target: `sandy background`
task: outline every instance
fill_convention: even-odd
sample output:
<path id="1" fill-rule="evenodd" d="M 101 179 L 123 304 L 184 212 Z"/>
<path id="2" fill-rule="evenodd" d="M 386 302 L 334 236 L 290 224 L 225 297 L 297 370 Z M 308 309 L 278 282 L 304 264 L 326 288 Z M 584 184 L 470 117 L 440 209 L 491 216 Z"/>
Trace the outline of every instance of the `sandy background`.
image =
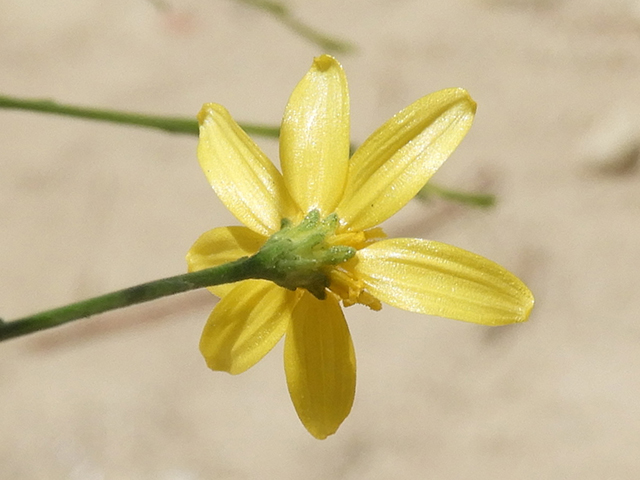
<path id="1" fill-rule="evenodd" d="M 299 19 L 359 44 L 358 53 L 339 56 L 351 83 L 353 141 L 360 142 L 392 114 L 428 92 L 455 85 L 467 88 L 479 104 L 476 123 L 460 148 L 435 177 L 442 185 L 494 191 L 500 204 L 489 212 L 440 202 L 411 204 L 386 225 L 389 235 L 433 238 L 478 252 L 510 268 L 531 286 L 538 303 L 528 324 L 495 329 L 413 314 L 386 307 L 378 315 L 356 306 L 347 311 L 358 358 L 358 390 L 353 412 L 336 435 L 321 443 L 307 434 L 297 419 L 286 390 L 280 345 L 252 370 L 238 377 L 208 371 L 197 350 L 199 333 L 216 299 L 205 291 L 188 293 L 0 345 L 0 479 L 394 479 L 632 479 L 640 477 L 640 333 L 639 314 L 640 177 L 633 166 L 640 142 L 640 3 L 636 0 L 399 0 L 375 1 L 289 1 Z M 197 166 L 194 137 L 18 112 L 0 111 L 0 316 L 8 319 L 183 271 L 185 250 L 206 229 L 237 223 L 215 197 Z M 166 9 L 142 0 L 32 2 L 0 1 L 0 93 L 154 113 L 195 115 L 203 102 L 222 102 L 238 120 L 278 123 L 289 94 L 320 50 L 263 14 L 227 0 L 174 1 Z M 259 140 L 273 159 L 277 143 Z"/>

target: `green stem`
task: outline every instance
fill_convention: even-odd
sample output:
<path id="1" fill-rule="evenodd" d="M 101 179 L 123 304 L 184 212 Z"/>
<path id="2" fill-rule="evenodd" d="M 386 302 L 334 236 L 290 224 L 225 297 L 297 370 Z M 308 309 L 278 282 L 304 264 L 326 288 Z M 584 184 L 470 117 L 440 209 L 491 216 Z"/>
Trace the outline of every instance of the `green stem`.
<path id="1" fill-rule="evenodd" d="M 89 299 L 8 322 L 0 321 L 0 341 L 21 336 L 55 327 L 69 322 L 104 312 L 145 302 L 187 291 L 215 285 L 234 282 L 251 278 L 256 278 L 264 268 L 258 258 L 254 257 L 247 257 L 215 267 L 162 279 L 127 288 Z"/>
<path id="2" fill-rule="evenodd" d="M 287 7 L 282 3 L 270 0 L 235 0 L 241 3 L 263 10 L 271 14 L 296 33 L 319 46 L 324 50 L 336 53 L 348 53 L 354 51 L 355 47 L 350 43 L 330 37 L 307 25 L 295 18 Z"/>
<path id="3" fill-rule="evenodd" d="M 34 111 L 109 122 L 121 124 L 132 125 L 158 129 L 173 133 L 198 135 L 199 129 L 197 120 L 183 117 L 159 116 L 104 109 L 82 107 L 59 103 L 46 99 L 30 99 L 18 98 L 4 95 L 0 95 L 0 108 Z M 256 124 L 239 124 L 247 133 L 257 135 L 275 138 L 279 137 L 279 127 Z"/>
<path id="4" fill-rule="evenodd" d="M 463 192 L 442 187 L 430 182 L 422 188 L 416 196 L 419 199 L 428 199 L 431 195 L 435 195 L 447 200 L 454 201 L 468 205 L 480 207 L 490 207 L 495 205 L 496 201 L 496 197 L 492 194 Z"/>

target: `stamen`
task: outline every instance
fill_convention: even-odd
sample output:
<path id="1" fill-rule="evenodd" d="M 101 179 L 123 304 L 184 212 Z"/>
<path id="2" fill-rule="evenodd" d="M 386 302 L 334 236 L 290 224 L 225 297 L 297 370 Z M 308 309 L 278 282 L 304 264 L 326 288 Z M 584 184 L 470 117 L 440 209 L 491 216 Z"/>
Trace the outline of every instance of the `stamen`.
<path id="1" fill-rule="evenodd" d="M 344 307 L 348 307 L 358 303 L 365 305 L 373 310 L 378 311 L 382 308 L 381 302 L 375 297 L 365 290 L 365 285 L 362 279 L 357 278 L 352 271 L 349 271 L 347 264 L 352 262 L 348 262 L 339 267 L 335 267 L 331 269 L 328 275 L 329 279 L 329 285 L 328 289 L 336 295 L 342 302 Z"/>
<path id="2" fill-rule="evenodd" d="M 371 294 L 365 290 L 365 285 L 362 279 L 355 275 L 352 267 L 357 259 L 353 258 L 345 262 L 330 268 L 327 273 L 329 281 L 328 290 L 338 297 L 342 302 L 343 306 L 347 307 L 359 303 L 367 306 L 373 310 L 379 311 L 382 307 L 381 302 Z M 362 231 L 336 233 L 330 236 L 326 239 L 326 243 L 333 246 L 337 246 L 350 247 L 359 250 L 363 248 L 387 237 L 382 228 L 377 227 Z"/>
<path id="3" fill-rule="evenodd" d="M 388 238 L 381 227 L 376 227 L 364 231 L 350 232 L 337 233 L 326 239 L 326 242 L 331 245 L 341 245 L 353 247 L 357 250 L 361 249 L 376 242 Z"/>

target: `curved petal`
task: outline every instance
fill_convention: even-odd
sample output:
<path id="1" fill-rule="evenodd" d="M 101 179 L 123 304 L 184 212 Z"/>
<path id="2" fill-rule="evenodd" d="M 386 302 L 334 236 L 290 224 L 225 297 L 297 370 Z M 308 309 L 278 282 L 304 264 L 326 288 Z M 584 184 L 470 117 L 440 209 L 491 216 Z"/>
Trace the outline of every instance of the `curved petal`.
<path id="1" fill-rule="evenodd" d="M 285 109 L 280 136 L 280 157 L 285 182 L 291 194 L 304 214 L 316 208 L 325 216 L 332 213 L 342 196 L 347 173 L 349 153 L 349 97 L 346 77 L 340 64 L 331 56 L 323 55 L 316 58 L 310 70 L 295 88 Z"/>
<path id="2" fill-rule="evenodd" d="M 411 311 L 493 326 L 526 321 L 534 303 L 532 293 L 519 279 L 499 265 L 483 257 L 450 245 L 426 240 L 397 238 L 378 242 L 357 252 L 358 261 L 354 269 L 365 281 L 367 291 L 388 304 Z"/>
<path id="3" fill-rule="evenodd" d="M 198 158 L 202 169 L 211 185 L 225 206 L 246 226 L 263 235 L 273 234 L 280 229 L 282 218 L 291 218 L 296 210 L 287 192 L 281 175 L 272 163 L 232 118 L 225 108 L 216 104 L 204 104 L 198 116 L 200 127 L 200 140 L 198 146 Z"/>
<path id="4" fill-rule="evenodd" d="M 241 283 L 228 294 L 216 305 L 205 326 L 200 342 L 200 350 L 210 368 L 235 374 L 242 373 L 255 364 L 274 347 L 286 331 L 291 319 L 291 313 L 296 304 L 297 293 L 277 286 L 270 282 L 261 280 L 248 280 Z"/>
<path id="5" fill-rule="evenodd" d="M 335 432 L 351 410 L 355 393 L 355 356 L 350 334 L 340 306 L 333 295 L 327 295 L 326 300 L 318 300 L 306 291 L 296 306 L 285 339 L 285 369 L 290 395 L 298 415 L 305 428 L 316 438 L 323 439 Z"/>
<path id="6" fill-rule="evenodd" d="M 192 272 L 213 267 L 236 260 L 242 257 L 254 255 L 265 242 L 267 238 L 245 227 L 222 227 L 207 231 L 199 237 L 189 250 L 186 256 L 188 271 Z M 236 287 L 240 282 L 236 282 L 208 287 L 209 291 L 220 297 L 224 296 Z"/>
<path id="7" fill-rule="evenodd" d="M 459 144 L 471 126 L 477 105 L 464 89 L 455 88 L 441 91 L 425 96 L 397 114 L 369 137 L 354 154 L 349 163 L 348 179 L 343 199 L 336 211 L 349 230 L 363 230 L 379 224 L 398 211 L 419 191 Z"/>

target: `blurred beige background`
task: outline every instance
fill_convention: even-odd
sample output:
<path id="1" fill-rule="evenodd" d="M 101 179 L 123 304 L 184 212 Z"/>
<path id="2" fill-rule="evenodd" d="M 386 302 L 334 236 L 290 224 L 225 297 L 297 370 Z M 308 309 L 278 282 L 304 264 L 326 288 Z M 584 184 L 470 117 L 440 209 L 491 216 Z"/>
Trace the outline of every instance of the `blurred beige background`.
<path id="1" fill-rule="evenodd" d="M 412 203 L 385 226 L 389 235 L 425 237 L 454 244 L 492 258 L 518 274 L 533 290 L 538 303 L 528 324 L 494 329 L 407 313 L 388 307 L 377 314 L 356 306 L 347 311 L 358 358 L 358 390 L 352 414 L 334 437 L 317 442 L 300 425 L 286 392 L 280 345 L 251 371 L 237 377 L 208 371 L 197 349 L 200 331 L 216 298 L 200 290 L 0 344 L 0 479 L 394 479 L 631 479 L 640 477 L 640 299 L 638 295 L 640 228 L 640 174 L 633 168 L 640 143 L 640 2 L 636 0 L 351 0 L 288 1 L 296 16 L 319 29 L 349 39 L 361 47 L 354 55 L 339 55 L 351 87 L 353 141 L 360 142 L 392 114 L 430 91 L 453 86 L 467 87 L 479 104 L 477 121 L 465 141 L 434 179 L 444 186 L 497 192 L 500 204 L 489 212 L 440 202 Z M 9 319 L 186 270 L 183 256 L 196 237 L 209 228 L 237 223 L 215 197 L 198 167 L 193 137 L 23 112 L 0 111 L 0 316 Z M 278 123 L 290 92 L 320 50 L 263 13 L 227 0 L 168 1 L 164 6 L 143 0 L 33 2 L 8 0 L 0 1 L 0 93 L 162 114 L 195 115 L 203 102 L 222 102 L 238 120 Z M 258 141 L 274 159 L 276 142 Z"/>

